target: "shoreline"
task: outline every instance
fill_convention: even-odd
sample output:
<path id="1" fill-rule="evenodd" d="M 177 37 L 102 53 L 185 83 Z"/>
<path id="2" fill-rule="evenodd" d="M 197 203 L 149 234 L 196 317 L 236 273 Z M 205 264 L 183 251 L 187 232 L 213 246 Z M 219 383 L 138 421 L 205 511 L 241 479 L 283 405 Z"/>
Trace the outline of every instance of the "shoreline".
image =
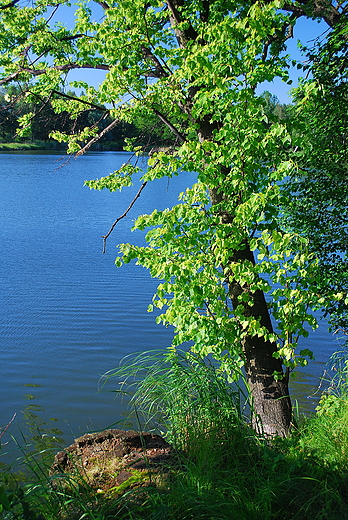
<path id="1" fill-rule="evenodd" d="M 0 152 L 13 151 L 38 151 L 42 150 L 49 151 L 66 151 L 67 147 L 65 144 L 61 144 L 55 141 L 25 141 L 21 142 L 0 142 Z M 90 148 L 93 151 L 123 151 L 123 147 L 119 143 L 115 142 L 107 142 L 103 143 L 99 143 Z"/>

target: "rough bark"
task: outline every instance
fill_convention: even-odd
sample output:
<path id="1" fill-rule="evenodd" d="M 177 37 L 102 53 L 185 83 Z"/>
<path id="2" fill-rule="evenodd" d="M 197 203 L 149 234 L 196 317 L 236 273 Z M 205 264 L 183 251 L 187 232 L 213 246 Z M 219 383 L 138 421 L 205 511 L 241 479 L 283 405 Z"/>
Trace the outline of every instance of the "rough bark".
<path id="1" fill-rule="evenodd" d="M 247 384 L 250 391 L 251 403 L 251 421 L 254 429 L 260 433 L 272 437 L 276 435 L 284 437 L 288 435 L 291 425 L 292 409 L 288 386 L 288 376 L 284 374 L 281 359 L 274 357 L 277 347 L 275 343 L 258 336 L 245 336 L 242 345 L 245 363 L 245 372 Z M 264 293 L 260 289 L 253 293 L 247 285 L 242 286 L 230 277 L 229 282 L 229 292 L 234 310 L 240 303 L 238 297 L 243 293 L 247 292 L 249 299 L 248 304 L 244 304 L 244 314 L 246 318 L 252 317 L 259 320 L 261 326 L 265 327 L 269 333 L 274 332 Z M 230 259 L 230 263 L 247 261 L 255 264 L 254 256 L 246 240 L 242 249 L 234 251 Z M 223 195 L 211 189 L 210 195 L 213 205 L 221 202 Z M 231 221 L 234 217 L 224 213 L 221 217 L 223 222 Z M 228 274 L 228 265 L 223 268 Z"/>
<path id="2" fill-rule="evenodd" d="M 288 387 L 288 377 L 284 374 L 281 359 L 273 357 L 278 348 L 275 343 L 258 336 L 247 336 L 242 344 L 245 361 L 245 373 L 251 396 L 251 411 L 253 428 L 258 431 L 268 436 L 288 436 L 291 424 L 292 410 Z M 233 281 L 229 285 L 229 290 L 234 309 L 239 305 L 238 296 L 247 290 L 249 297 L 249 304 L 244 304 L 244 316 L 258 319 L 261 325 L 271 333 L 273 329 L 265 297 L 262 291 L 251 292 L 248 287 L 244 287 Z M 248 261 L 254 263 L 254 258 L 249 246 L 245 243 L 245 249 L 234 252 L 233 261 Z"/>
<path id="3" fill-rule="evenodd" d="M 291 3 L 287 2 L 283 5 L 282 9 L 293 13 L 298 18 L 302 16 L 307 16 L 324 20 L 330 27 L 334 27 L 336 25 L 341 22 L 342 18 L 345 14 L 345 10 L 341 11 L 328 0 L 300 0 L 299 2 Z M 339 6 L 339 3 L 336 4 Z"/>

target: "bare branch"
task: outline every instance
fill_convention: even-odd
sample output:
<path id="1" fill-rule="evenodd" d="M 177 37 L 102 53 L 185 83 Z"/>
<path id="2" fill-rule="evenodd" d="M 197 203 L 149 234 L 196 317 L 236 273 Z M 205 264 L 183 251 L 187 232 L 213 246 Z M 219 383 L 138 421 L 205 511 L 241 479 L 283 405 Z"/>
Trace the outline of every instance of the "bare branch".
<path id="1" fill-rule="evenodd" d="M 120 121 L 118 120 L 114 120 L 113 122 L 104 129 L 96 136 L 90 140 L 87 144 L 76 153 L 76 157 L 82 155 L 86 152 L 87 152 L 90 147 L 102 137 L 107 133 L 113 129 L 116 125 L 120 123 Z"/>
<path id="2" fill-rule="evenodd" d="M 53 92 L 51 91 L 48 97 L 45 99 L 42 98 L 36 94 L 32 94 L 35 96 L 42 102 L 42 104 L 36 113 L 35 113 L 29 118 L 28 123 L 24 128 L 26 128 L 30 126 L 31 121 L 35 119 L 45 108 L 49 103 L 53 94 Z"/>
<path id="3" fill-rule="evenodd" d="M 333 27 L 342 21 L 341 14 L 331 2 L 330 0 L 299 0 L 299 2 L 295 2 L 294 4 L 285 2 L 281 9 L 294 13 L 296 17 L 307 16 L 309 7 L 311 14 L 318 18 L 322 18 L 330 27 Z"/>
<path id="4" fill-rule="evenodd" d="M 105 2 L 101 0 L 94 0 L 94 2 L 100 5 L 104 10 L 108 10 L 109 9 L 109 5 Z"/>
<path id="5" fill-rule="evenodd" d="M 85 64 L 69 63 L 70 64 L 58 65 L 49 67 L 46 69 L 34 69 L 27 67 L 19 68 L 19 70 L 0 80 L 0 86 L 15 80 L 23 73 L 28 73 L 35 77 L 40 75 L 45 74 L 49 71 L 54 70 L 63 72 L 67 72 L 74 69 L 87 69 L 104 70 L 109 71 L 109 66 L 104 64 L 94 65 L 89 64 Z"/>
<path id="6" fill-rule="evenodd" d="M 97 105 L 93 103 L 86 100 L 81 99 L 77 97 L 69 95 L 59 91 L 53 90 L 51 92 L 63 98 L 79 102 L 97 110 L 105 112 L 109 112 L 109 110 L 104 107 L 100 105 Z"/>
<path id="7" fill-rule="evenodd" d="M 166 77 L 170 76 L 168 72 L 164 70 L 164 68 L 157 57 L 155 56 L 149 48 L 143 45 L 141 45 L 141 49 L 143 53 L 145 59 L 150 61 L 154 64 L 155 68 L 152 72 L 153 76 L 159 78 Z"/>
<path id="8" fill-rule="evenodd" d="M 136 195 L 128 207 L 122 215 L 115 220 L 111 227 L 106 235 L 102 236 L 103 240 L 103 248 L 102 253 L 104 254 L 106 251 L 106 243 L 107 239 L 110 235 L 115 227 L 119 221 L 125 217 L 133 206 L 136 201 L 140 196 L 147 183 L 147 181 L 145 181 L 141 186 Z"/>
<path id="9" fill-rule="evenodd" d="M 59 5 L 60 4 L 56 5 L 49 16 L 46 20 L 46 24 L 48 27 L 50 20 L 51 22 L 51 20 L 55 15 L 59 7 Z"/>
<path id="10" fill-rule="evenodd" d="M 278 34 L 273 35 L 269 37 L 268 41 L 264 44 L 264 48 L 261 60 L 264 61 L 267 59 L 268 52 L 270 45 L 274 42 L 279 42 L 283 41 L 284 42 L 289 39 L 294 37 L 293 36 L 293 27 L 291 23 L 293 21 L 297 19 L 297 18 L 301 16 L 293 13 L 292 12 L 290 19 L 290 23 L 288 22 L 284 23 L 282 29 L 282 37 Z"/>
<path id="11" fill-rule="evenodd" d="M 153 109 L 154 112 L 161 121 L 176 135 L 181 142 L 185 142 L 186 140 L 185 136 L 168 120 L 166 116 L 165 116 L 157 110 L 155 109 Z"/>
<path id="12" fill-rule="evenodd" d="M 156 56 L 151 48 L 154 48 L 150 38 L 149 29 L 146 17 L 147 7 L 148 9 L 149 3 L 145 8 L 143 15 L 143 17 L 146 29 L 146 36 L 149 46 L 149 47 L 142 45 L 141 46 L 145 59 L 149 59 L 153 62 L 155 66 L 155 70 L 161 74 L 157 77 L 166 77 L 172 74 L 172 72 L 165 61 L 166 60 L 162 60 L 163 64 L 161 63 L 160 59 Z M 167 73 L 166 70 L 164 70 L 167 69 Z"/>

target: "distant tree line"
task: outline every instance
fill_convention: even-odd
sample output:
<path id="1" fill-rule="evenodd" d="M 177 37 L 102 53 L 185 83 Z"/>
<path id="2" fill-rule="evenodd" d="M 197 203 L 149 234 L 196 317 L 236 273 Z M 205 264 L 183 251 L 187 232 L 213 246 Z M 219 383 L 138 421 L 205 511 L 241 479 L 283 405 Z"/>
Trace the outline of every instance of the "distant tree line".
<path id="1" fill-rule="evenodd" d="M 78 98 L 74 91 L 58 92 L 48 100 L 34 99 L 29 104 L 27 98 L 27 91 L 23 85 L 11 85 L 0 88 L 0 142 L 5 143 L 27 141 L 39 141 L 50 144 L 55 148 L 60 145 L 50 135 L 53 130 L 68 134 L 75 134 L 83 131 L 86 127 L 96 126 L 99 134 L 108 127 L 112 120 L 110 116 L 101 110 L 88 104 L 83 112 L 78 112 L 75 118 L 68 110 L 57 111 L 57 105 L 62 98 L 73 101 Z M 144 112 L 137 120 L 130 123 L 121 121 L 102 136 L 94 146 L 94 149 L 124 150 L 128 140 L 134 144 L 138 144 L 149 151 L 152 147 L 172 146 L 173 137 L 165 123 L 159 120 L 151 113 Z M 272 124 L 272 117 L 275 116 L 285 120 L 291 117 L 291 105 L 281 104 L 276 96 L 267 91 L 262 94 L 264 101 L 264 110 L 268 120 L 266 124 Z M 23 125 L 26 129 L 23 137 Z M 21 128 L 21 135 L 17 134 Z"/>
<path id="2" fill-rule="evenodd" d="M 266 91 L 261 94 L 261 98 L 263 99 L 264 103 L 264 111 L 266 116 L 270 118 L 270 121 L 275 117 L 282 121 L 287 120 L 291 118 L 294 111 L 294 106 L 291 104 L 282 104 L 279 100 L 276 95 L 271 94 L 269 91 Z"/>
<path id="3" fill-rule="evenodd" d="M 99 134 L 108 127 L 112 120 L 106 110 L 86 104 L 86 110 L 79 112 L 74 118 L 68 110 L 57 111 L 57 106 L 62 98 L 69 101 L 69 97 L 73 103 L 77 98 L 75 92 L 70 91 L 66 93 L 58 92 L 47 100 L 39 99 L 28 103 L 26 89 L 22 86 L 10 85 L 0 89 L 0 142 L 5 143 L 27 141 L 39 141 L 52 144 L 55 149 L 60 144 L 49 135 L 53 130 L 68 134 L 83 132 L 83 128 L 95 126 Z M 142 146 L 147 145 L 149 149 L 154 146 L 169 145 L 169 134 L 164 124 L 158 121 L 152 116 L 144 114 L 142 118 L 135 122 L 129 123 L 125 121 L 121 121 L 102 136 L 94 146 L 95 149 L 123 150 L 129 140 Z M 23 125 L 26 129 L 23 134 Z"/>

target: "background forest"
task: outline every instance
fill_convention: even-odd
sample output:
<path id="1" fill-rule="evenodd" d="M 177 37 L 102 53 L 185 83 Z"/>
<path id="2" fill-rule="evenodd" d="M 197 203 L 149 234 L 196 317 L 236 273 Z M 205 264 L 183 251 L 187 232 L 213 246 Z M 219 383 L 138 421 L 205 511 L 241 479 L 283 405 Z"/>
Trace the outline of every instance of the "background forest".
<path id="1" fill-rule="evenodd" d="M 26 87 L 20 84 L 0 87 L 0 146 L 5 143 L 12 143 L 11 148 L 19 149 L 22 143 L 36 143 L 36 148 L 53 149 L 65 149 L 66 145 L 59 144 L 50 134 L 54 130 L 69 134 L 79 133 L 86 127 L 96 127 L 99 134 L 109 126 L 112 121 L 111 115 L 104 116 L 100 111 L 98 106 L 91 107 L 89 103 L 85 110 L 78 114 L 75 119 L 71 119 L 71 115 L 67 109 L 57 114 L 50 100 L 44 103 L 38 108 L 37 103 L 28 103 L 25 99 Z M 168 146 L 173 143 L 173 138 L 164 123 L 149 114 L 143 116 L 130 123 L 123 121 L 103 135 L 93 147 L 94 150 L 114 150 L 118 151 L 124 149 L 127 140 L 131 139 L 134 144 L 144 146 L 148 151 L 157 146 Z M 265 110 L 268 115 L 272 114 L 283 119 L 291 118 L 291 105 L 281 104 L 277 97 L 266 91 L 262 95 L 266 103 Z M 18 121 L 27 114 L 32 114 L 27 133 L 19 135 L 20 126 Z M 68 90 L 65 94 L 63 91 L 51 96 L 53 99 L 62 97 L 73 100 L 77 98 L 74 91 Z M 11 149 L 7 145 L 4 149 Z"/>

